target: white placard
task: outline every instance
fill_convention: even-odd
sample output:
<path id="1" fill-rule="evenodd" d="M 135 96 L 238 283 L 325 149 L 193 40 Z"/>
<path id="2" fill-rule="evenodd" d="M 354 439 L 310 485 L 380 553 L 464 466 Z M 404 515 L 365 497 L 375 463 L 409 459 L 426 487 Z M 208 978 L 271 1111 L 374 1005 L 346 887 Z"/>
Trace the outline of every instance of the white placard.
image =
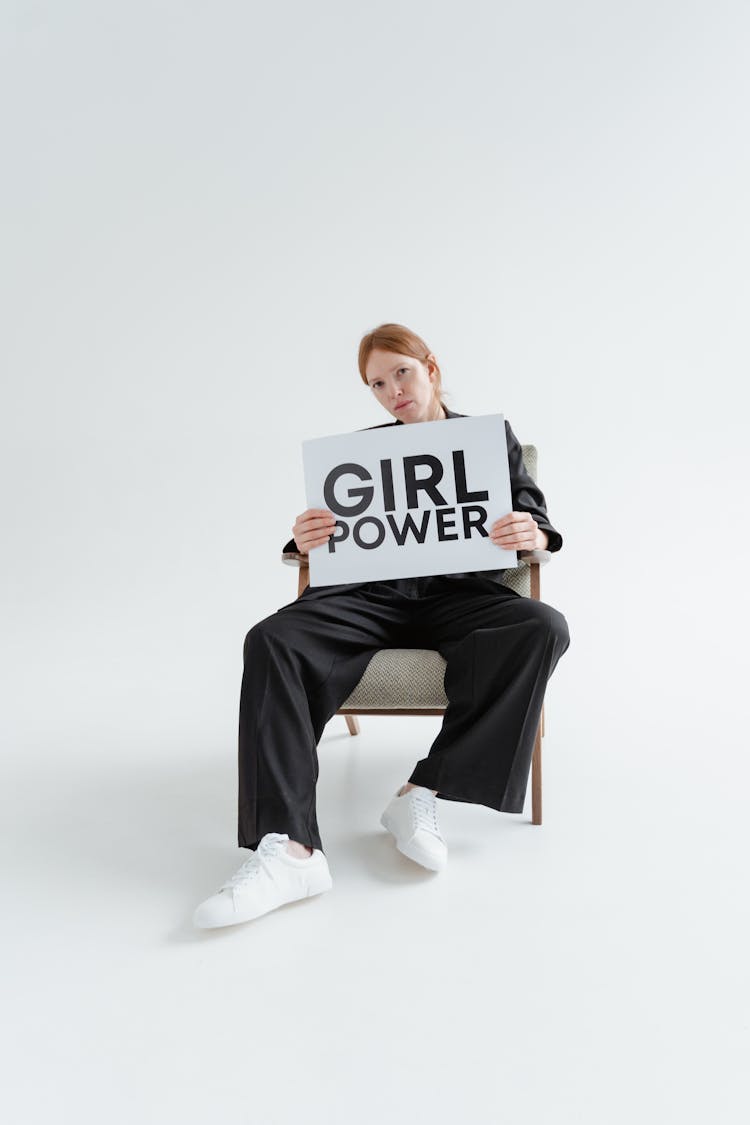
<path id="1" fill-rule="evenodd" d="M 489 529 L 495 521 L 512 510 L 512 503 L 504 415 L 498 414 L 389 426 L 302 442 L 307 507 L 331 509 L 337 521 L 330 541 L 309 551 L 310 586 L 509 568 L 517 565 L 516 550 L 502 550 L 489 539 Z"/>

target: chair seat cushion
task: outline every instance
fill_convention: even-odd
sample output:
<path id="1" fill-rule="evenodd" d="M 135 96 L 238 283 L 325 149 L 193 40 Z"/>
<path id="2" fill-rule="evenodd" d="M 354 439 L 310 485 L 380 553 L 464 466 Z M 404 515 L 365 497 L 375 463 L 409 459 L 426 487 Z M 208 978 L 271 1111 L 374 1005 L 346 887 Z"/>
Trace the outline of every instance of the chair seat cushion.
<path id="1" fill-rule="evenodd" d="M 341 706 L 344 709 L 351 708 L 392 710 L 397 709 L 409 710 L 445 708 L 448 702 L 444 689 L 444 677 L 446 662 L 436 650 L 398 648 L 379 650 L 371 659 L 362 678 L 354 690 Z M 523 596 L 530 596 L 530 569 L 527 565 L 504 571 L 502 582 Z"/>
<path id="2" fill-rule="evenodd" d="M 444 689 L 444 676 L 446 664 L 440 653 L 434 650 L 397 648 L 399 649 L 383 649 L 374 654 L 356 688 L 342 704 L 341 708 L 385 709 L 426 709 L 447 707 L 448 701 Z"/>

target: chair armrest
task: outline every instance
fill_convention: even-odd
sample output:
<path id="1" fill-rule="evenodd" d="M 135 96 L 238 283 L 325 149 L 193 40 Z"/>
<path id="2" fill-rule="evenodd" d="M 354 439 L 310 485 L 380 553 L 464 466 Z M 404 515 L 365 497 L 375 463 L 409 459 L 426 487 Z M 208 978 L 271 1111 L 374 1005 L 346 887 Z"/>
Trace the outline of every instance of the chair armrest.
<path id="1" fill-rule="evenodd" d="M 283 564 L 298 567 L 309 565 L 309 559 L 307 553 L 295 552 L 283 552 L 281 558 Z"/>
<path id="2" fill-rule="evenodd" d="M 535 549 L 528 551 L 518 551 L 517 554 L 519 564 L 525 564 L 530 565 L 534 563 L 545 565 L 551 560 L 552 552 L 545 549 Z"/>
<path id="3" fill-rule="evenodd" d="M 526 564 L 539 563 L 541 566 L 547 564 L 551 560 L 552 554 L 549 550 L 536 549 L 529 551 L 518 551 L 517 554 L 519 564 Z M 297 567 L 309 565 L 309 558 L 306 553 L 296 552 L 283 552 L 281 559 L 282 563 L 288 565 Z"/>

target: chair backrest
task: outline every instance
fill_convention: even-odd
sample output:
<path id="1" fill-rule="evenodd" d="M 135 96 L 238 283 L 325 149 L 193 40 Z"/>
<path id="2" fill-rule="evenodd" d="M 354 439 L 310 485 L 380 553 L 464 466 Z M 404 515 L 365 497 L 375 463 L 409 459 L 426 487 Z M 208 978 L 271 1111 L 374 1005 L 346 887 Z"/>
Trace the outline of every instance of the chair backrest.
<path id="1" fill-rule="evenodd" d="M 523 564 L 514 568 L 506 570 L 502 578 L 502 584 L 509 586 L 521 595 L 527 597 L 531 597 L 531 568 L 527 565 Z M 524 444 L 522 448 L 524 464 L 529 474 L 536 483 L 537 479 L 537 450 L 535 446 Z"/>

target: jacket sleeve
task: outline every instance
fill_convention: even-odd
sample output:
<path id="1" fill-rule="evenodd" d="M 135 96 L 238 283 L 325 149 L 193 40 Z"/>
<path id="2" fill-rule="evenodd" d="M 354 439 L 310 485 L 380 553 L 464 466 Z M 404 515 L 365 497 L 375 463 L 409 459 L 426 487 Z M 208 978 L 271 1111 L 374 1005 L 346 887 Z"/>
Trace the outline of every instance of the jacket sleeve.
<path id="1" fill-rule="evenodd" d="M 563 536 L 552 526 L 547 513 L 545 497 L 528 472 L 523 461 L 522 447 L 506 418 L 505 424 L 513 510 L 529 512 L 541 529 L 547 532 L 549 541 L 547 549 L 551 552 L 559 551 L 563 543 Z"/>

